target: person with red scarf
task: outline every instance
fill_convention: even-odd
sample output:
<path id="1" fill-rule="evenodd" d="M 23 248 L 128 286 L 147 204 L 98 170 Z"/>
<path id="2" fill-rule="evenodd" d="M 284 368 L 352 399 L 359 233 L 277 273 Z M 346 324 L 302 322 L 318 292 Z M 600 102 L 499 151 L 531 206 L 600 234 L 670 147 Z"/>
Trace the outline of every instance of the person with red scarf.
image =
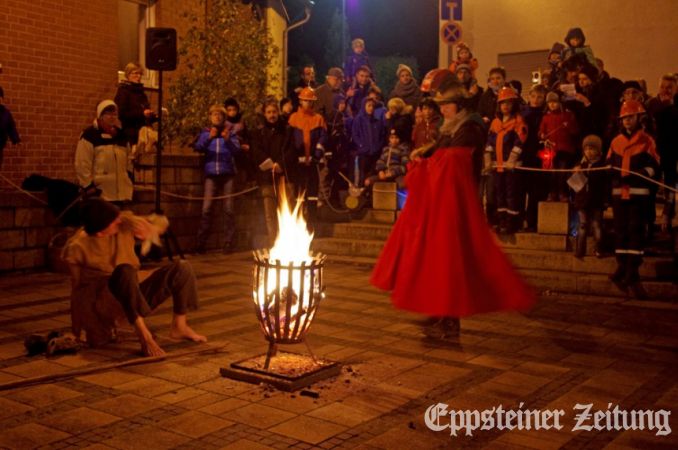
<path id="1" fill-rule="evenodd" d="M 300 108 L 291 115 L 288 122 L 292 130 L 294 146 L 299 166 L 298 179 L 292 181 L 301 192 L 305 192 L 305 200 L 306 212 L 308 221 L 315 221 L 318 209 L 327 199 L 319 199 L 319 184 L 325 182 L 327 173 L 326 167 L 327 159 L 332 155 L 324 150 L 327 139 L 326 123 L 322 115 L 314 112 L 314 104 L 317 100 L 317 96 L 313 88 L 307 87 L 302 90 L 299 95 Z"/>
<path id="2" fill-rule="evenodd" d="M 459 318 L 486 312 L 505 310 L 525 310 L 535 302 L 534 293 L 522 280 L 495 241 L 478 200 L 477 179 L 474 173 L 474 154 L 482 154 L 485 142 L 485 134 L 482 117 L 467 110 L 469 94 L 461 84 L 455 81 L 449 84 L 435 96 L 445 120 L 440 130 L 441 135 L 434 147 L 413 152 L 405 182 L 409 192 L 407 202 L 388 239 L 373 270 L 370 281 L 374 286 L 391 292 L 392 302 L 396 308 L 424 314 L 430 317 L 423 331 L 428 337 L 443 339 L 457 336 L 460 329 Z"/>
<path id="3" fill-rule="evenodd" d="M 656 180 L 660 177 L 659 159 L 654 139 L 642 129 L 641 117 L 646 112 L 642 103 L 632 99 L 624 102 L 621 107 L 619 117 L 622 130 L 612 141 L 606 160 L 612 167 L 620 170 L 612 170 L 612 201 L 615 237 L 615 253 L 618 267 L 609 278 L 621 291 L 631 293 L 635 298 L 644 299 L 647 295 L 640 281 L 639 268 L 642 263 L 647 216 L 643 211 L 647 211 L 650 194 L 651 183 L 645 179 L 630 173 L 635 172 Z"/>
<path id="4" fill-rule="evenodd" d="M 527 138 L 527 126 L 519 111 L 519 97 L 516 91 L 510 87 L 504 87 L 499 91 L 496 116 L 490 126 L 484 160 L 485 173 L 494 169 L 493 175 L 498 218 L 500 232 L 512 234 L 521 228 L 522 215 L 520 215 L 521 197 L 520 175 L 513 171 L 515 167 L 522 165 L 524 144 Z"/>
<path id="5" fill-rule="evenodd" d="M 75 169 L 79 185 L 83 188 L 93 187 L 102 190 L 101 195 L 103 199 L 120 204 L 131 201 L 133 193 L 133 183 L 128 174 L 132 171 L 130 156 L 130 150 L 125 137 L 121 130 L 121 126 L 118 116 L 118 108 L 113 100 L 102 100 L 97 107 L 97 116 L 92 125 L 83 131 L 77 146 L 75 156 Z"/>

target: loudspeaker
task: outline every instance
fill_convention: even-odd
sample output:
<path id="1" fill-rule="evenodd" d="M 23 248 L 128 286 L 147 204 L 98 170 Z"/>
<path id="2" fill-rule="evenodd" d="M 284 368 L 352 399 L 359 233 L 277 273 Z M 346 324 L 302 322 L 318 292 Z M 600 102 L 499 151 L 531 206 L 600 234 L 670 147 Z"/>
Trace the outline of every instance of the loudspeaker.
<path id="1" fill-rule="evenodd" d="M 176 30 L 172 28 L 148 28 L 146 31 L 146 68 L 153 70 L 168 71 L 176 70 L 177 61 Z"/>

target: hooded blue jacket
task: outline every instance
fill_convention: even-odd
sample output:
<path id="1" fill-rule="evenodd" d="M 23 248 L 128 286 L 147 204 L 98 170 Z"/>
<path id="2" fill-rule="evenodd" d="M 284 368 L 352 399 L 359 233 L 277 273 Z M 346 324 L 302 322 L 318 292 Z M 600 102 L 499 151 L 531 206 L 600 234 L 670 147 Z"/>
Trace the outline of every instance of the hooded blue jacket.
<path id="1" fill-rule="evenodd" d="M 385 140 L 385 125 L 383 119 L 377 117 L 376 110 L 372 115 L 368 115 L 365 110 L 365 105 L 368 99 L 367 98 L 362 101 L 360 111 L 353 121 L 351 129 L 352 138 L 358 155 L 369 156 L 379 155 L 384 144 Z"/>
<path id="2" fill-rule="evenodd" d="M 209 176 L 220 175 L 232 175 L 236 173 L 236 168 L 234 160 L 234 156 L 241 151 L 240 144 L 236 134 L 231 132 L 227 140 L 220 135 L 214 138 L 210 138 L 210 128 L 208 127 L 201 132 L 195 146 L 195 150 L 206 154 L 204 170 L 205 175 Z"/>

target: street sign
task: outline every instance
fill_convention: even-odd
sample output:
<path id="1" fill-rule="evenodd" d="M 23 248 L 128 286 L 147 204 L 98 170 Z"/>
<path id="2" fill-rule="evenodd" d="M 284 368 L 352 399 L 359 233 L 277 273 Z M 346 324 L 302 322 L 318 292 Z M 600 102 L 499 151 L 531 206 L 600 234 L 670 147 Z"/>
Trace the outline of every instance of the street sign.
<path id="1" fill-rule="evenodd" d="M 447 44 L 452 45 L 456 43 L 461 40 L 462 36 L 462 32 L 461 23 L 451 21 L 444 24 L 441 29 L 441 40 Z"/>
<path id="2" fill-rule="evenodd" d="M 447 21 L 453 20 L 458 21 L 462 20 L 462 0 L 439 0 L 440 4 L 440 20 Z"/>

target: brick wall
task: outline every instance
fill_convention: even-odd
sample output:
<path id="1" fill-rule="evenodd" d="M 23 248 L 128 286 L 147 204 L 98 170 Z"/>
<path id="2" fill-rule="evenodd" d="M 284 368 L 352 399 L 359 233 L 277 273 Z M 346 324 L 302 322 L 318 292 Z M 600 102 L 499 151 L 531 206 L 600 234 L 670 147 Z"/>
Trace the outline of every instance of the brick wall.
<path id="1" fill-rule="evenodd" d="M 65 236 L 63 232 L 67 230 L 57 224 L 52 213 L 40 202 L 18 192 L 0 192 L 0 273 L 47 268 L 50 257 L 49 242 L 55 237 L 55 244 L 63 243 Z M 241 251 L 265 246 L 266 230 L 263 215 L 263 206 L 257 190 L 235 198 L 236 224 L 236 248 Z M 163 158 L 163 190 L 185 196 L 198 197 L 202 195 L 202 169 L 197 155 L 170 155 Z M 170 220 L 171 228 L 184 252 L 193 252 L 201 213 L 201 201 L 189 200 L 162 196 L 161 207 Z M 149 214 L 155 210 L 155 192 L 143 189 L 155 186 L 155 160 L 153 156 L 145 155 L 134 170 L 137 183 L 132 210 L 139 215 Z M 208 251 L 220 249 L 223 244 L 221 201 L 214 203 L 212 214 L 212 227 L 207 246 Z M 239 181 L 235 190 L 243 190 L 248 186 Z M 59 254 L 59 247 L 51 251 L 53 257 Z M 36 194 L 40 198 L 45 199 L 42 194 Z"/>
<path id="2" fill-rule="evenodd" d="M 5 89 L 5 104 L 13 112 L 23 143 L 21 147 L 6 147 L 2 173 L 15 182 L 19 182 L 29 174 L 36 172 L 47 176 L 74 180 L 73 160 L 76 143 L 81 131 L 94 120 L 96 104 L 102 99 L 114 97 L 117 86 L 118 52 L 118 0 L 2 0 L 0 11 L 0 85 Z M 186 29 L 186 21 L 181 14 L 190 8 L 199 16 L 204 10 L 200 0 L 164 0 L 157 4 L 156 25 L 177 28 L 179 35 Z M 167 71 L 164 81 L 166 94 L 176 73 Z M 157 95 L 148 94 L 153 105 L 157 103 Z"/>
<path id="3" fill-rule="evenodd" d="M 2 173 L 17 182 L 33 171 L 49 176 L 73 179 L 73 154 L 79 133 L 93 120 L 95 105 L 103 98 L 112 97 L 115 93 L 118 50 L 117 43 L 117 0 L 91 0 L 46 1 L 4 0 L 0 14 L 0 62 L 3 67 L 0 83 L 5 89 L 5 102 L 15 117 L 23 142 L 19 149 L 11 147 L 5 149 L 5 160 Z"/>

